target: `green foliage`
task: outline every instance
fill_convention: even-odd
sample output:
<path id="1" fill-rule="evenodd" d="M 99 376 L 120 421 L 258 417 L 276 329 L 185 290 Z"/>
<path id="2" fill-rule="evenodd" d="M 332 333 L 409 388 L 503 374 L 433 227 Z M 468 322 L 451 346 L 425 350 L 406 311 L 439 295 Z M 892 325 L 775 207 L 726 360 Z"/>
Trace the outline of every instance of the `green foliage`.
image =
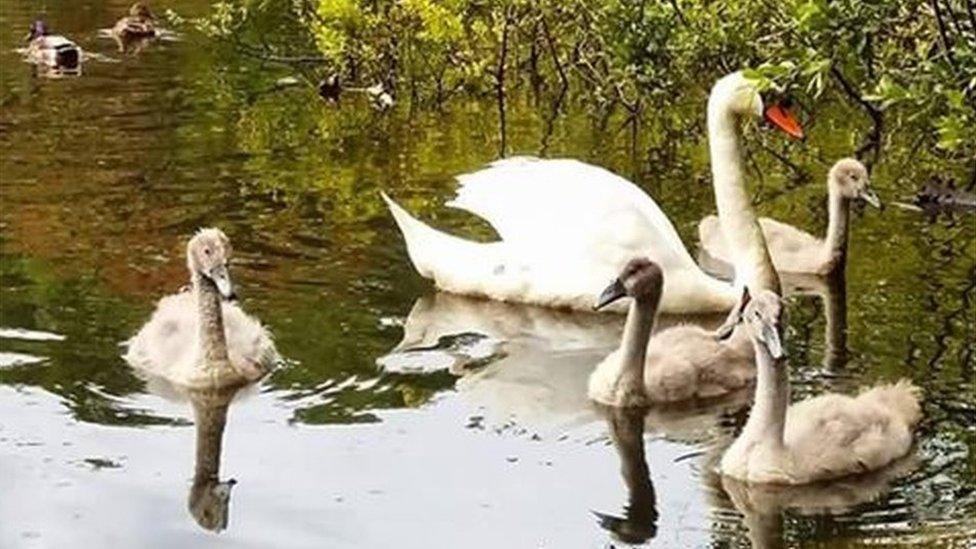
<path id="1" fill-rule="evenodd" d="M 210 16 L 197 22 L 197 27 L 213 36 L 227 38 L 252 52 L 317 51 L 325 71 L 342 73 L 344 81 L 367 85 L 382 81 L 403 103 L 440 105 L 461 91 L 476 95 L 493 95 L 522 87 L 560 95 L 569 90 L 571 100 L 607 113 L 621 107 L 631 116 L 657 115 L 681 96 L 702 92 L 717 75 L 744 67 L 761 88 L 791 93 L 812 113 L 825 101 L 843 100 L 866 114 L 863 135 L 878 142 L 881 121 L 888 135 L 908 133 L 928 136 L 915 145 L 938 161 L 971 161 L 976 151 L 976 24 L 971 17 L 973 0 L 902 0 L 886 2 L 871 0 L 785 0 L 635 2 L 476 0 L 240 0 L 215 3 Z"/>

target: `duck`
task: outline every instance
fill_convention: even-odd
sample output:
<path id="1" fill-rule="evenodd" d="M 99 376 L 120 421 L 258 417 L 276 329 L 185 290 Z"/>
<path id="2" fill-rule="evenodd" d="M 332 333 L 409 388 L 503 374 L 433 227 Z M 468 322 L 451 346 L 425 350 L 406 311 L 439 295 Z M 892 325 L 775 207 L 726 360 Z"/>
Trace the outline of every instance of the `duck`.
<path id="1" fill-rule="evenodd" d="M 736 330 L 726 339 L 715 338 L 715 333 L 694 324 L 683 324 L 666 329 L 651 337 L 663 286 L 663 270 L 648 258 L 634 258 L 625 267 L 619 276 L 600 294 L 595 307 L 600 308 L 625 297 L 631 298 L 620 347 L 601 360 L 588 379 L 588 399 L 605 406 L 627 408 L 641 408 L 654 404 L 686 402 L 692 399 L 705 400 L 725 396 L 747 387 L 755 378 L 754 355 L 751 343 L 743 330 Z"/>
<path id="2" fill-rule="evenodd" d="M 922 417 L 919 389 L 908 380 L 874 386 L 854 396 L 836 393 L 828 393 L 790 404 L 788 372 L 782 340 L 782 300 L 776 293 L 763 289 L 759 294 L 748 298 L 738 321 L 748 334 L 756 354 L 757 379 L 754 403 L 744 428 L 722 456 L 719 468 L 721 474 L 743 482 L 761 484 L 799 485 L 842 478 L 876 471 L 893 463 L 908 454 L 913 444 L 913 431 Z"/>
<path id="3" fill-rule="evenodd" d="M 475 242 L 436 230 L 411 215 L 385 193 L 381 194 L 404 238 L 410 260 L 420 276 L 433 280 L 439 290 L 491 299 L 578 310 L 591 310 L 593 297 L 632 257 L 651 258 L 665 273 L 665 285 L 659 306 L 663 312 L 681 314 L 731 311 L 740 300 L 741 288 L 750 272 L 738 270 L 733 285 L 706 274 L 692 258 L 672 224 L 652 198 L 633 183 L 605 169 L 571 159 L 542 160 L 527 156 L 496 161 L 480 171 L 459 176 L 457 196 L 447 205 L 473 213 L 489 222 L 501 239 L 490 242 Z M 715 193 L 725 199 L 726 214 L 738 207 L 751 207 L 741 189 L 741 162 L 738 147 L 738 119 L 745 116 L 760 116 L 793 137 L 802 137 L 802 127 L 778 101 L 766 105 L 758 91 L 740 70 L 721 79 L 710 95 L 709 135 Z M 621 304 L 603 310 L 621 313 L 627 309 Z M 744 267 L 756 257 L 746 257 Z"/>
<path id="4" fill-rule="evenodd" d="M 137 2 L 132 4 L 127 15 L 118 20 L 112 29 L 112 35 L 120 40 L 128 40 L 152 38 L 157 37 L 157 30 L 155 25 L 156 19 L 148 6 L 141 2 Z"/>
<path id="5" fill-rule="evenodd" d="M 36 66 L 49 70 L 56 71 L 72 72 L 80 70 L 82 59 L 82 49 L 72 41 L 64 36 L 52 34 L 46 23 L 42 20 L 36 20 L 30 25 L 27 37 L 28 43 L 26 50 L 26 57 L 28 61 Z"/>
<path id="6" fill-rule="evenodd" d="M 237 304 L 228 266 L 232 251 L 229 239 L 219 228 L 200 229 L 189 241 L 186 250 L 187 264 L 190 275 L 190 285 L 188 290 L 162 298 L 149 320 L 128 343 L 124 359 L 135 369 L 150 376 L 157 376 L 174 385 L 191 390 L 233 387 L 251 383 L 261 378 L 281 361 L 269 331 L 256 319 L 246 314 Z"/>
<path id="7" fill-rule="evenodd" d="M 759 220 L 774 266 L 778 272 L 786 274 L 813 274 L 823 276 L 844 268 L 847 255 L 850 208 L 852 201 L 862 201 L 878 209 L 884 208 L 881 201 L 871 187 L 867 168 L 859 161 L 852 158 L 845 158 L 836 162 L 829 171 L 827 179 L 829 202 L 828 228 L 824 238 L 819 238 L 795 227 L 769 218 L 763 218 Z M 714 215 L 703 218 L 698 227 L 702 249 L 713 259 L 725 263 L 732 263 L 731 250 L 723 235 L 718 218 Z"/>

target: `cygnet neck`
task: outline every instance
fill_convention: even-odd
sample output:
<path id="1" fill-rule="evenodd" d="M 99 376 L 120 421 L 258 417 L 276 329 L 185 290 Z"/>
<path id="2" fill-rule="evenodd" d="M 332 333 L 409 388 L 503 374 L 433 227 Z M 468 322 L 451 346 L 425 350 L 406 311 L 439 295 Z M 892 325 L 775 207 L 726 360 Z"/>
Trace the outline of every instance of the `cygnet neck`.
<path id="1" fill-rule="evenodd" d="M 755 401 L 741 436 L 779 448 L 783 446 L 786 413 L 789 401 L 789 391 L 788 372 L 784 359 L 774 359 L 765 345 L 753 338 L 757 368 L 757 383 Z"/>
<path id="2" fill-rule="evenodd" d="M 828 210 L 828 226 L 823 249 L 825 262 L 837 262 L 834 268 L 842 268 L 846 262 L 849 233 L 850 199 L 844 195 L 837 185 L 831 182 L 828 192 L 829 199 Z"/>
<path id="3" fill-rule="evenodd" d="M 637 296 L 632 299 L 625 324 L 621 346 L 623 370 L 638 374 L 638 379 L 642 379 L 648 342 L 652 331 L 660 297 L 660 291 Z"/>
<path id="4" fill-rule="evenodd" d="M 199 316 L 199 332 L 202 355 L 206 366 L 212 368 L 228 365 L 229 361 L 222 312 L 222 300 L 215 283 L 209 278 L 199 273 L 194 271 L 192 282 L 197 304 Z"/>

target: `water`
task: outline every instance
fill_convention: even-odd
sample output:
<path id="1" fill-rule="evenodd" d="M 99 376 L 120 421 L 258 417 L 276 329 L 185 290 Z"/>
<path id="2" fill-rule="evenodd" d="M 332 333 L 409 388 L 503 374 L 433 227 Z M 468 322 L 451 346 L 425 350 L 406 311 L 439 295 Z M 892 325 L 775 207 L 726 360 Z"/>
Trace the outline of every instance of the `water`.
<path id="1" fill-rule="evenodd" d="M 967 546 L 976 534 L 974 347 L 974 229 L 971 217 L 928 219 L 897 207 L 855 218 L 845 302 L 836 292 L 790 299 L 789 345 L 794 391 L 799 397 L 908 376 L 925 389 L 925 418 L 913 457 L 889 475 L 826 491 L 780 494 L 748 494 L 713 475 L 712 464 L 747 413 L 747 401 L 712 409 L 657 412 L 644 419 L 599 411 L 585 400 L 585 377 L 619 337 L 621 319 L 482 302 L 437 294 L 415 274 L 377 191 L 383 189 L 438 226 L 483 238 L 489 228 L 445 208 L 455 176 L 497 158 L 503 145 L 492 100 L 453 101 L 444 111 L 378 113 L 358 98 L 327 106 L 306 87 L 274 88 L 287 69 L 237 58 L 191 34 L 126 56 L 97 33 L 126 8 L 121 2 L 52 2 L 46 13 L 53 27 L 96 55 L 79 78 L 35 79 L 14 50 L 36 7 L 16 0 L 0 8 L 0 123 L 2 214 L 0 229 L 0 547 L 143 546 L 599 547 L 631 542 L 663 547 L 794 546 Z M 156 300 L 185 284 L 184 240 L 201 225 L 219 225 L 235 244 L 233 272 L 245 309 L 269 325 L 288 364 L 257 387 L 192 402 L 140 380 L 121 360 L 121 344 L 147 320 Z M 615 119 L 603 123 L 570 103 L 553 119 L 549 103 L 522 93 L 508 102 L 505 152 L 576 157 L 609 167 L 651 191 L 690 244 L 698 218 L 712 210 L 701 131 L 668 134 L 666 125 L 649 122 L 635 132 Z M 853 117 L 822 113 L 804 150 L 790 149 L 811 181 L 791 179 L 768 155 L 757 155 L 765 176 L 750 175 L 760 212 L 822 231 L 824 164 L 850 151 Z M 914 188 L 905 155 L 893 154 L 876 167 L 875 184 L 890 202 Z M 208 3 L 183 0 L 168 6 L 188 16 L 205 12 Z M 221 484 L 194 482 L 195 472 L 217 468 Z M 692 101 L 678 118 L 697 121 L 700 105 Z"/>

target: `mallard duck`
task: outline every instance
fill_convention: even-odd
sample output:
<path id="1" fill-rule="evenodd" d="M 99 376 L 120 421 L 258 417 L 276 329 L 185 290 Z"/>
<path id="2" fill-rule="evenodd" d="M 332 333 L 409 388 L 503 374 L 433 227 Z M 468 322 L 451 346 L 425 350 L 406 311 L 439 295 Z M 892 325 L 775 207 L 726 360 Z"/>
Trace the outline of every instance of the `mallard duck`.
<path id="1" fill-rule="evenodd" d="M 131 6 L 127 15 L 118 20 L 112 29 L 112 33 L 117 39 L 126 40 L 152 38 L 157 36 L 157 31 L 155 25 L 155 17 L 146 5 L 140 2 L 136 2 Z"/>
<path id="2" fill-rule="evenodd" d="M 27 36 L 28 44 L 26 51 L 27 60 L 37 66 L 52 70 L 59 70 L 76 71 L 80 68 L 81 60 L 81 49 L 72 41 L 62 36 L 51 34 L 47 24 L 42 20 L 36 20 L 31 25 Z"/>

